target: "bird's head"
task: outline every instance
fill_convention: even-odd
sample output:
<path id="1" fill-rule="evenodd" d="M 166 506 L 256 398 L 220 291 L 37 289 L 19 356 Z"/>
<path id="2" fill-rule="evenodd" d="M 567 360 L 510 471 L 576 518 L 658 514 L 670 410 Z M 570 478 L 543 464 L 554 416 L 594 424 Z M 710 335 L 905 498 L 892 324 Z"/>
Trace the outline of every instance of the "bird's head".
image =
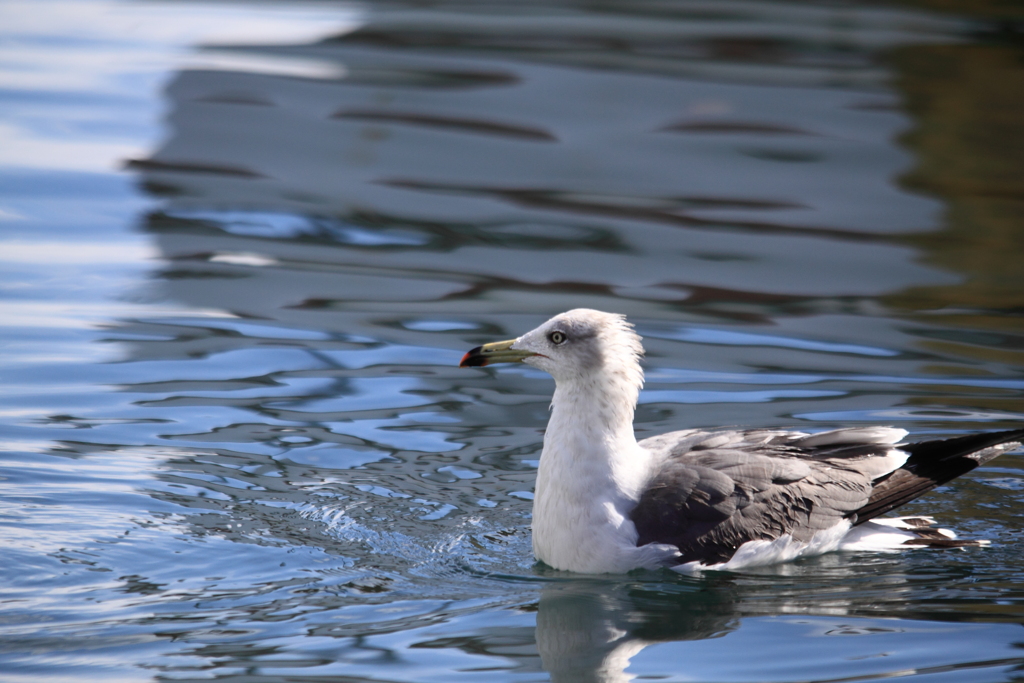
<path id="1" fill-rule="evenodd" d="M 607 380 L 619 380 L 639 388 L 644 379 L 638 360 L 644 354 L 640 338 L 623 316 L 589 309 L 575 309 L 558 315 L 516 339 L 487 344 L 474 348 L 463 357 L 459 367 L 472 367 L 504 362 L 522 362 L 547 372 L 558 382 L 575 382 L 603 377 Z"/>

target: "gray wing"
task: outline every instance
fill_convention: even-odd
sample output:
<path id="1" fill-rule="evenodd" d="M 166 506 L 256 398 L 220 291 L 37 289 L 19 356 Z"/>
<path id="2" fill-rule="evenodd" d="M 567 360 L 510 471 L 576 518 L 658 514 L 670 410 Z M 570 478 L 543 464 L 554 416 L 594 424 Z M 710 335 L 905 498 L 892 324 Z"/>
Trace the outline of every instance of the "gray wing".
<path id="1" fill-rule="evenodd" d="M 773 540 L 789 533 L 797 541 L 809 541 L 816 532 L 829 529 L 846 519 L 856 520 L 856 512 L 870 501 L 874 482 L 887 476 L 902 465 L 907 455 L 893 447 L 907 432 L 889 428 L 861 428 L 815 434 L 762 430 L 711 432 L 692 431 L 675 432 L 639 442 L 665 462 L 649 484 L 630 515 L 639 533 L 638 546 L 653 542 L 674 544 L 681 552 L 680 563 L 699 561 L 708 564 L 728 561 L 740 545 L 750 540 Z"/>

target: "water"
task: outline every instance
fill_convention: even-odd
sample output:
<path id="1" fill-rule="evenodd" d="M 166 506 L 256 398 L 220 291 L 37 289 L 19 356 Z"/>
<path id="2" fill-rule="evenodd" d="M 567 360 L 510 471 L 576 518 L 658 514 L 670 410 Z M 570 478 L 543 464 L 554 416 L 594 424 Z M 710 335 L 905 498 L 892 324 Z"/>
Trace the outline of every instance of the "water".
<path id="1" fill-rule="evenodd" d="M 1024 419 L 1022 80 L 1019 33 L 994 10 L 964 2 L 959 16 L 908 6 L 720 2 L 401 4 L 190 3 L 11 0 L 0 5 L 0 439 L 3 443 L 0 680 L 760 681 L 861 680 L 900 676 L 932 681 L 1019 681 L 1024 660 L 1024 559 L 1019 543 L 1024 457 L 1007 455 L 907 507 L 993 544 L 987 550 L 834 555 L 766 569 L 688 577 L 660 571 L 584 579 L 534 564 L 529 545 L 530 500 L 552 381 L 527 367 L 470 370 L 454 367 L 471 345 L 517 335 L 565 308 L 586 306 L 626 313 L 645 337 L 647 381 L 636 420 L 639 435 L 695 426 L 791 426 L 811 430 L 883 422 L 931 436 L 1019 426 Z"/>

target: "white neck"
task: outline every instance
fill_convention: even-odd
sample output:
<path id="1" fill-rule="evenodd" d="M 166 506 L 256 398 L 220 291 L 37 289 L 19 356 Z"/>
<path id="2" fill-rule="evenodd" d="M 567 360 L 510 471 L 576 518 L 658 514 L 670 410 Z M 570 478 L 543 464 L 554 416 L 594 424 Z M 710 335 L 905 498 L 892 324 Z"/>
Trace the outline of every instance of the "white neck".
<path id="1" fill-rule="evenodd" d="M 560 460 L 572 468 L 577 480 L 588 477 L 610 478 L 615 490 L 635 500 L 637 492 L 628 479 L 636 479 L 638 448 L 633 429 L 637 389 L 631 387 L 609 386 L 607 382 L 574 382 L 567 386 L 557 385 L 552 401 L 552 413 L 545 436 L 542 461 L 545 455 L 553 463 Z M 573 481 L 561 481 L 556 484 L 565 487 L 573 487 Z M 600 481 L 586 481 L 592 486 L 604 483 Z M 543 482 L 552 485 L 556 482 Z"/>
<path id="2" fill-rule="evenodd" d="M 552 402 L 552 415 L 546 432 L 537 480 L 533 512 L 533 543 L 536 557 L 556 568 L 591 573 L 621 571 L 611 547 L 634 550 L 637 534 L 628 516 L 648 478 L 651 464 L 648 452 L 637 445 L 632 425 L 639 386 L 626 375 L 595 375 L 559 381 Z"/>

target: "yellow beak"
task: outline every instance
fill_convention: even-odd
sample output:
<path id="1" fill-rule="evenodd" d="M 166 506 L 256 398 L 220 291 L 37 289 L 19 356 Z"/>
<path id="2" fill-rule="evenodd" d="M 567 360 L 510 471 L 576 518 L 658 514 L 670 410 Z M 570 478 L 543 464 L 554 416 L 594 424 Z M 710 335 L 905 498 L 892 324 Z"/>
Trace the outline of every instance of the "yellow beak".
<path id="1" fill-rule="evenodd" d="M 475 367 L 484 366 L 494 363 L 508 363 L 521 362 L 526 358 L 537 355 L 535 352 L 514 349 L 510 348 L 516 340 L 509 340 L 491 343 L 476 347 L 465 354 L 460 363 L 459 367 Z"/>

